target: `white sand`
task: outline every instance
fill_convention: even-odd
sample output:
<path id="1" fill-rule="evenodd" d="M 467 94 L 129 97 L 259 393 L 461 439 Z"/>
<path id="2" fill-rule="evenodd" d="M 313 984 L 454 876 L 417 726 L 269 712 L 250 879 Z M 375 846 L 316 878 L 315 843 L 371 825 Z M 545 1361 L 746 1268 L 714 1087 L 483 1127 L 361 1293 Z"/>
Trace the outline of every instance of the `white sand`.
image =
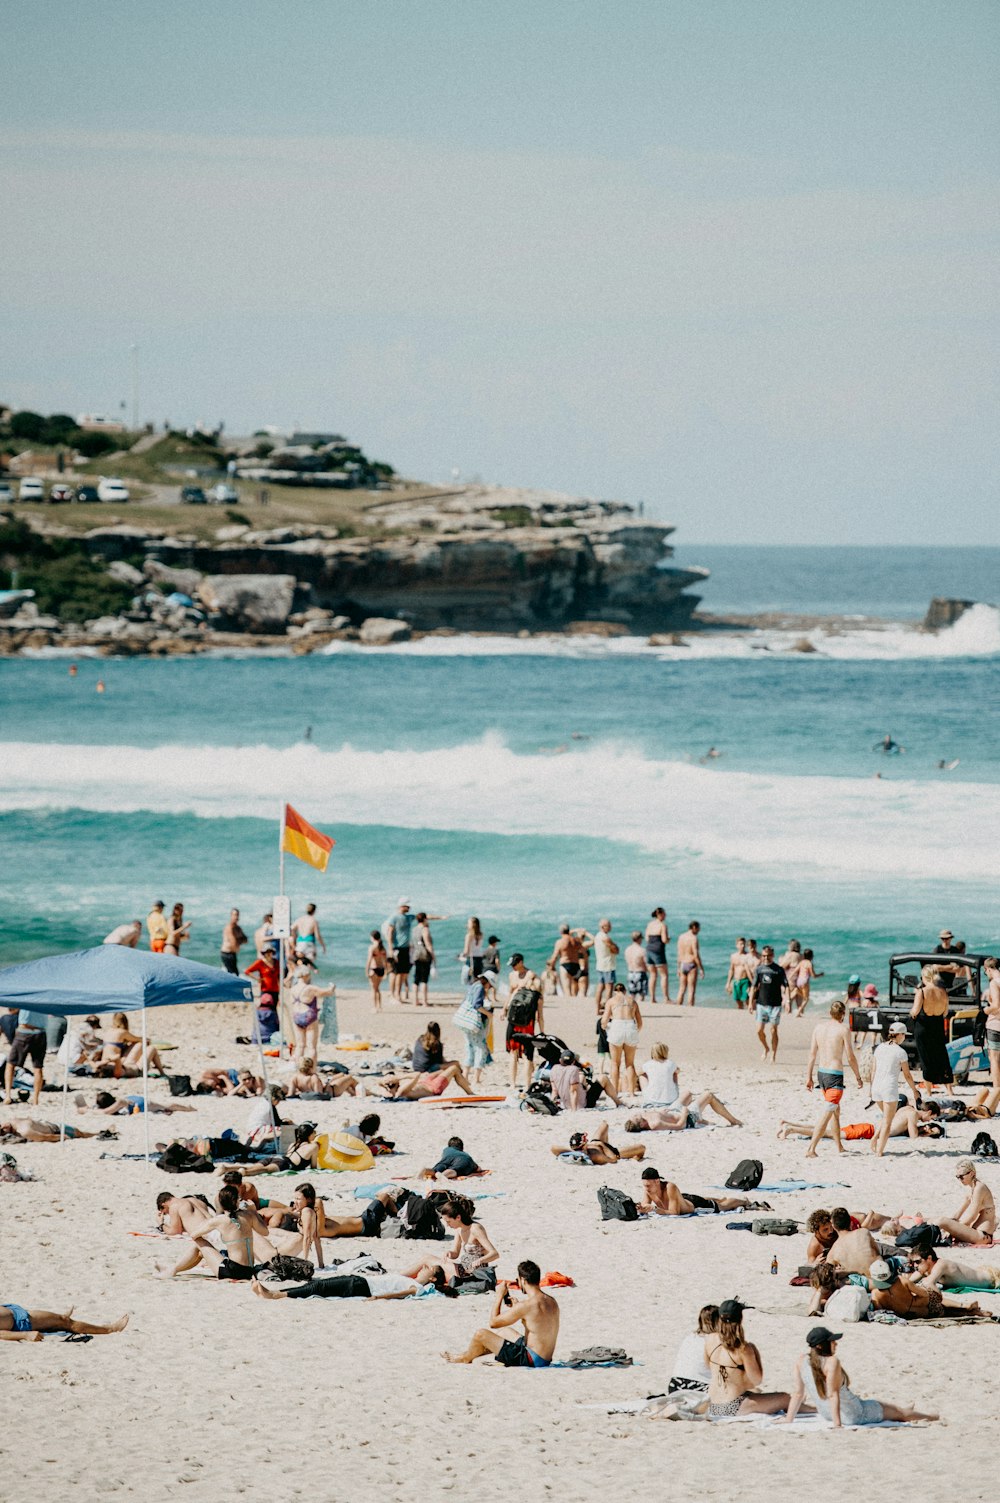
<path id="1" fill-rule="evenodd" d="M 383 1180 L 430 1163 L 453 1131 L 492 1175 L 471 1185 L 505 1197 L 482 1202 L 481 1216 L 502 1254 L 501 1273 L 511 1275 L 522 1256 L 570 1274 L 579 1287 L 563 1293 L 560 1353 L 595 1343 L 623 1345 L 641 1365 L 622 1371 L 508 1373 L 490 1362 L 450 1368 L 438 1353 L 460 1347 L 489 1314 L 489 1300 L 265 1303 L 240 1285 L 153 1279 L 153 1263 L 181 1246 L 127 1235 L 153 1225 L 153 1198 L 162 1188 L 204 1192 L 219 1181 L 100 1159 L 101 1151 L 140 1151 L 143 1119 L 113 1119 L 121 1142 L 14 1147 L 40 1183 L 2 1186 L 4 1298 L 38 1308 L 75 1306 L 82 1319 L 132 1314 L 126 1333 L 67 1348 L 57 1336 L 38 1344 L 1 1344 L 7 1440 L 6 1502 L 107 1496 L 207 1500 L 232 1495 L 319 1500 L 556 1497 L 563 1503 L 606 1496 L 790 1498 L 833 1487 L 837 1494 L 917 1488 L 926 1496 L 992 1497 L 990 1420 L 1000 1411 L 997 1328 L 850 1327 L 840 1352 L 857 1393 L 940 1409 L 947 1424 L 909 1431 L 766 1433 L 750 1425 L 672 1425 L 578 1408 L 665 1391 L 675 1349 L 703 1303 L 739 1294 L 755 1306 L 746 1323 L 763 1354 L 766 1387 L 785 1388 L 805 1339 L 807 1291 L 787 1285 L 805 1250 L 805 1237 L 766 1239 L 724 1229 L 728 1218 L 632 1225 L 600 1222 L 596 1191 L 605 1182 L 637 1192 L 641 1165 L 586 1169 L 558 1163 L 547 1150 L 574 1129 L 607 1120 L 619 1141 L 625 1111 L 546 1119 L 508 1109 L 445 1112 L 417 1104 L 383 1108 L 383 1125 L 405 1156 L 382 1160 L 367 1180 Z M 643 1042 L 667 1038 L 687 1086 L 716 1089 L 747 1127 L 649 1136 L 647 1161 L 691 1191 L 721 1185 L 739 1157 L 761 1157 L 767 1179 L 805 1176 L 804 1143 L 775 1141 L 778 1116 L 811 1117 L 815 1108 L 801 1084 L 809 1023 L 786 1022 L 781 1064 L 763 1066 L 746 1015 L 660 1008 L 648 1020 Z M 898 1140 L 881 1163 L 860 1143 L 839 1161 L 828 1145 L 814 1167 L 817 1180 L 845 1180 L 851 1188 L 775 1196 L 774 1209 L 802 1218 L 818 1204 L 945 1214 L 960 1203 L 954 1157 L 971 1142 L 971 1126 L 913 1154 Z M 170 1065 L 196 1073 L 208 1063 L 250 1062 L 250 1051 L 230 1042 L 246 1026 L 235 1010 L 179 1009 L 155 1015 L 155 1036 L 181 1044 Z M 411 1045 L 426 1014 L 396 1006 L 373 1021 L 366 998 L 340 996 L 341 1030 Z M 243 1125 L 247 1104 L 199 1098 L 197 1116 L 152 1117 L 153 1137 Z M 593 1002 L 547 1004 L 548 1030 L 590 1048 Z M 432 1244 L 327 1242 L 331 1256 L 371 1249 L 394 1271 Z M 291 1103 L 287 1115 L 337 1128 L 354 1108 L 347 1104 Z M 354 1210 L 356 1176 L 321 1177 L 334 1206 Z M 451 1054 L 459 1049 L 449 1006 L 437 1006 Z M 851 1088 L 843 1120 L 860 1120 L 863 1102 Z M 973 1250 L 968 1261 L 1000 1262 L 1000 1251 Z M 90 1127 L 108 1120 L 73 1111 L 71 1121 Z M 46 1096 L 40 1116 L 58 1115 L 58 1096 Z M 295 1180 L 265 1181 L 279 1197 Z M 983 1173 L 1000 1192 L 1000 1171 L 987 1165 Z M 780 1277 L 768 1275 L 776 1251 Z"/>

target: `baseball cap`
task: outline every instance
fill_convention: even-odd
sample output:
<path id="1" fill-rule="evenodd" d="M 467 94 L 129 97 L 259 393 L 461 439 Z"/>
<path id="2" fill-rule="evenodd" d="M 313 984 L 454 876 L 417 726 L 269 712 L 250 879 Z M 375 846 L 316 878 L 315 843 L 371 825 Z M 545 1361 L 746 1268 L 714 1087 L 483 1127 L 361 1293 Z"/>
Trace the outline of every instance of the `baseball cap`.
<path id="1" fill-rule="evenodd" d="M 661 1177 L 656 1169 L 652 1167 L 648 1167 L 642 1171 L 641 1178 L 644 1181 L 659 1181 Z"/>
<path id="2" fill-rule="evenodd" d="M 888 1262 L 884 1259 L 877 1259 L 870 1265 L 868 1277 L 870 1286 L 877 1289 L 889 1289 L 895 1280 L 896 1275 Z"/>
<path id="3" fill-rule="evenodd" d="M 849 976 L 848 981 L 848 985 L 851 986 L 859 985 L 861 981 L 861 976 L 856 973 Z"/>
<path id="4" fill-rule="evenodd" d="M 878 988 L 873 984 L 868 984 L 863 991 L 863 995 L 867 998 L 877 998 L 879 994 Z"/>
<path id="5" fill-rule="evenodd" d="M 560 1063 L 565 1065 L 575 1063 L 575 1057 L 571 1050 L 562 1050 L 560 1057 Z"/>
<path id="6" fill-rule="evenodd" d="M 401 897 L 398 901 L 398 907 L 401 908 L 406 907 L 410 907 L 410 900 L 405 897 Z"/>
<path id="7" fill-rule="evenodd" d="M 524 962 L 524 956 L 519 952 L 513 952 L 509 958 L 508 963 L 511 967 Z"/>
<path id="8" fill-rule="evenodd" d="M 888 1029 L 888 1035 L 894 1035 L 905 1036 L 907 1032 L 906 1024 L 901 1021 L 896 1021 L 891 1023 Z"/>
<path id="9" fill-rule="evenodd" d="M 723 1301 L 719 1306 L 719 1315 L 722 1320 L 735 1323 L 740 1321 L 745 1310 L 753 1307 L 745 1304 L 738 1300 Z"/>
<path id="10" fill-rule="evenodd" d="M 806 1337 L 806 1342 L 809 1347 L 816 1347 L 842 1339 L 843 1333 L 835 1333 L 823 1326 L 817 1326 L 810 1329 Z"/>

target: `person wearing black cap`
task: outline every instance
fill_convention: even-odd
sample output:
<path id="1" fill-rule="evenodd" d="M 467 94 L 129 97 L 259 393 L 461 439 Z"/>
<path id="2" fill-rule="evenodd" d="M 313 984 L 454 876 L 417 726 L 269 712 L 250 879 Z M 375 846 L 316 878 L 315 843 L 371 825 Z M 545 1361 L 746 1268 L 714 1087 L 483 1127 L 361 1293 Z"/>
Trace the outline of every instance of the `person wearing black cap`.
<path id="1" fill-rule="evenodd" d="M 690 1215 L 699 1210 L 706 1210 L 715 1213 L 749 1209 L 772 1209 L 765 1202 L 753 1202 L 742 1196 L 721 1196 L 709 1198 L 690 1192 L 681 1192 L 673 1182 L 663 1180 L 655 1168 L 649 1167 L 642 1172 L 644 1197 L 637 1207 L 641 1215 Z"/>
<path id="2" fill-rule="evenodd" d="M 759 1351 L 755 1345 L 747 1341 L 743 1326 L 743 1315 L 748 1306 L 737 1300 L 728 1300 L 719 1304 L 719 1319 L 717 1329 L 705 1340 L 705 1356 L 711 1375 L 709 1390 L 709 1417 L 719 1419 L 749 1414 L 776 1414 L 788 1408 L 791 1396 L 786 1392 L 757 1392 L 757 1387 L 763 1380 L 763 1369 Z"/>
<path id="3" fill-rule="evenodd" d="M 878 1424 L 888 1421 L 903 1423 L 921 1421 L 935 1421 L 940 1417 L 934 1412 L 918 1412 L 912 1405 L 903 1407 L 870 1399 L 861 1399 L 850 1390 L 848 1377 L 836 1354 L 836 1347 L 842 1339 L 842 1333 L 836 1333 L 823 1326 L 816 1326 L 809 1331 L 806 1338 L 808 1352 L 800 1357 L 795 1370 L 795 1383 L 785 1422 L 792 1423 L 802 1407 L 814 1406 L 817 1413 L 837 1428 Z"/>

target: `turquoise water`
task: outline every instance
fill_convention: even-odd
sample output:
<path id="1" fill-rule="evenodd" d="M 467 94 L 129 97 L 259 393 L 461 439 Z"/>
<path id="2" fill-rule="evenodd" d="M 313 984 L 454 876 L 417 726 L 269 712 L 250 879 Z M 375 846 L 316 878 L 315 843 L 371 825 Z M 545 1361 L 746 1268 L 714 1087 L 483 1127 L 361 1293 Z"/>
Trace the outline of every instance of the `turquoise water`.
<path id="1" fill-rule="evenodd" d="M 855 968 L 882 984 L 890 951 L 931 942 L 945 923 L 972 945 L 996 947 L 995 889 L 1000 812 L 1000 617 L 986 611 L 937 639 L 889 628 L 874 636 L 824 641 L 812 656 L 788 651 L 789 639 L 710 641 L 658 652 L 639 642 L 526 644 L 449 638 L 389 653 L 344 650 L 310 658 L 81 661 L 74 680 L 62 658 L 0 661 L 0 959 L 9 962 L 97 941 L 121 919 L 144 914 L 153 899 L 183 900 L 193 923 L 191 958 L 214 960 L 222 923 L 232 902 L 255 924 L 277 887 L 277 811 L 284 797 L 338 841 L 326 876 L 288 861 L 293 903 L 317 900 L 339 980 L 360 982 L 366 935 L 404 896 L 447 919 L 436 925 L 443 982 L 457 980 L 456 953 L 468 914 L 540 963 L 562 918 L 592 928 L 607 915 L 621 938 L 663 902 L 673 931 L 700 918 L 709 976 L 703 999 L 720 1001 L 727 956 L 737 931 L 783 946 L 792 935 L 812 945 L 832 987 Z M 908 750 L 887 759 L 872 745 L 889 730 Z M 825 550 L 811 550 L 804 576 L 821 572 Z M 776 609 L 812 609 L 792 591 Z M 974 569 L 958 593 L 979 594 Z M 871 593 L 856 611 L 877 615 Z M 709 745 L 722 756 L 703 766 Z"/>

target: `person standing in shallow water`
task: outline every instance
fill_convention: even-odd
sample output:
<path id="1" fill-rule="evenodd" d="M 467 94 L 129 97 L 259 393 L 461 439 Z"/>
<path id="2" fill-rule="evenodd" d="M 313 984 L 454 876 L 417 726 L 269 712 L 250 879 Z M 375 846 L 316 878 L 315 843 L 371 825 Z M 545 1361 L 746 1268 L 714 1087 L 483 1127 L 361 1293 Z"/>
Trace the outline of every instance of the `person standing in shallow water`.
<path id="1" fill-rule="evenodd" d="M 646 956 L 649 975 L 649 1000 L 651 1004 L 656 1002 L 657 979 L 662 982 L 663 1003 L 670 1003 L 669 980 L 669 970 L 666 947 L 670 940 L 665 909 L 659 905 L 653 910 L 645 931 Z"/>
<path id="2" fill-rule="evenodd" d="M 234 976 L 239 973 L 238 957 L 239 951 L 247 942 L 247 936 L 240 926 L 240 912 L 238 908 L 233 908 L 223 931 L 220 954 L 222 967 Z"/>
<path id="3" fill-rule="evenodd" d="M 686 932 L 680 935 L 677 943 L 679 988 L 677 1002 L 680 1007 L 686 1002 L 691 1006 L 695 1006 L 697 982 L 699 978 L 704 979 L 705 974 L 700 954 L 699 943 L 700 923 L 692 920 Z"/>

